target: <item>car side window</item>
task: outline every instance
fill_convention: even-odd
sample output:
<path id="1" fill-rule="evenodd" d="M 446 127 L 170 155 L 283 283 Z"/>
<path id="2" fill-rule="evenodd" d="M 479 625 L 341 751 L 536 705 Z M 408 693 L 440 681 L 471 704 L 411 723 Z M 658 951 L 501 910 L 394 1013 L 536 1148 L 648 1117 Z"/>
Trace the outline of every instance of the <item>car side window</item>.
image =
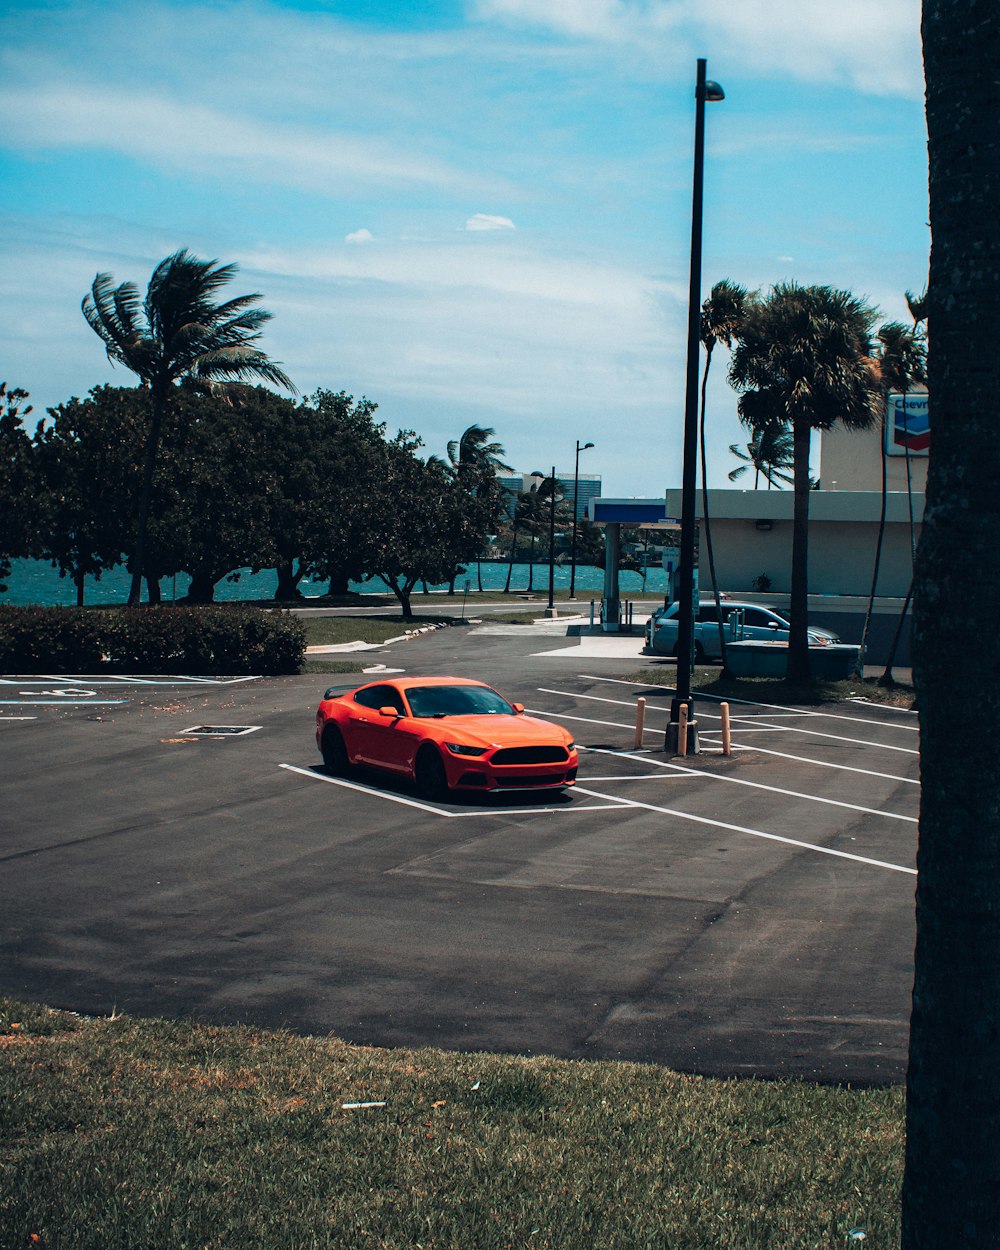
<path id="1" fill-rule="evenodd" d="M 715 606 L 699 607 L 698 618 L 699 621 L 708 623 L 717 622 L 718 618 Z"/>
<path id="2" fill-rule="evenodd" d="M 391 706 L 402 716 L 407 715 L 401 694 L 392 687 L 386 686 L 374 686 L 359 690 L 354 696 L 354 701 L 364 707 L 374 709 L 378 709 L 385 706 Z"/>

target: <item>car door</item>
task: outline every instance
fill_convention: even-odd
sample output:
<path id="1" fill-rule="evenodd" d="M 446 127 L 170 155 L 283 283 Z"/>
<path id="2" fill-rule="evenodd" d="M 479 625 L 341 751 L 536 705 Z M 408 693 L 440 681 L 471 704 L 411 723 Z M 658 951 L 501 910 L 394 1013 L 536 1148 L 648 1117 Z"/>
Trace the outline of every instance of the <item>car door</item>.
<path id="1" fill-rule="evenodd" d="M 743 609 L 744 619 L 744 638 L 748 640 L 773 641 L 788 642 L 788 631 L 787 624 L 768 610 L 753 606 L 749 606 Z"/>
<path id="2" fill-rule="evenodd" d="M 355 747 L 354 756 L 360 762 L 397 772 L 408 772 L 415 751 L 416 727 L 408 717 L 402 694 L 392 686 L 380 685 L 365 688 L 357 692 L 353 700 L 352 721 Z M 380 713 L 382 707 L 391 707 L 398 713 L 394 718 Z"/>

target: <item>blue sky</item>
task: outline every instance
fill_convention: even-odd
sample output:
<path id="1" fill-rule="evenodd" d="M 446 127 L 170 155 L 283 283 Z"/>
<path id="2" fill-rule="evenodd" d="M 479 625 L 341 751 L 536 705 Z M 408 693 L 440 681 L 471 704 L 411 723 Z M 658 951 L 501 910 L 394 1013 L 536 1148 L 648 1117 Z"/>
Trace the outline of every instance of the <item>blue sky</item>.
<path id="1" fill-rule="evenodd" d="M 847 287 L 878 305 L 886 319 L 906 319 L 904 291 L 924 289 L 929 242 L 918 0 L 566 0 L 211 2 L 78 2 L 0 6 L 0 71 L 3 270 L 0 377 L 29 391 L 37 412 L 106 381 L 130 386 L 133 376 L 110 365 L 78 307 L 97 271 L 144 286 L 155 263 L 180 247 L 241 266 L 232 294 L 258 290 L 274 315 L 262 343 L 306 394 L 322 386 L 373 399 L 390 428 L 414 428 L 434 453 L 473 422 L 493 427 L 515 467 L 572 469 L 575 440 L 594 442 L 580 469 L 602 474 L 606 495 L 656 495 L 679 482 L 689 255 L 695 61 L 701 55 L 728 98 L 707 110 L 704 289 L 723 276 L 757 289 L 787 280 Z M 744 439 L 719 353 L 710 394 L 709 480 L 721 486 L 736 463 L 727 445 Z"/>

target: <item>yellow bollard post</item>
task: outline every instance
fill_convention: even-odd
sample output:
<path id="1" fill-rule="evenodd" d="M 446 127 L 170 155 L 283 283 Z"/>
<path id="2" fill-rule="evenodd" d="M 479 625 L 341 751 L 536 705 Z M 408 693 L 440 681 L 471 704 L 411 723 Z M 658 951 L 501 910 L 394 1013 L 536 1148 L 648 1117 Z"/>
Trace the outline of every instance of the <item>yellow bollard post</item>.
<path id="1" fill-rule="evenodd" d="M 722 748 L 724 756 L 729 756 L 731 753 L 731 739 L 730 708 L 728 703 L 723 702 L 720 706 L 721 718 Z"/>
<path id="2" fill-rule="evenodd" d="M 634 743 L 634 749 L 638 749 L 642 747 L 643 742 L 644 724 L 646 701 L 644 697 L 637 698 L 636 713 L 636 717 Z"/>
<path id="3" fill-rule="evenodd" d="M 688 703 L 681 703 L 678 713 L 678 754 L 683 757 L 687 755 L 688 719 Z"/>

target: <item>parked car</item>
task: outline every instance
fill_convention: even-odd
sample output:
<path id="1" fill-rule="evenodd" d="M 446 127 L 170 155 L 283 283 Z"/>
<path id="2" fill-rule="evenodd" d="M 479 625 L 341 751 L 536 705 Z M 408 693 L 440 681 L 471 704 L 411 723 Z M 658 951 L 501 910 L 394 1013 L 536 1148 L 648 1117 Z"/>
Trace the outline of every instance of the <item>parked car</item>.
<path id="1" fill-rule="evenodd" d="M 743 640 L 789 641 L 790 622 L 770 609 L 751 602 L 724 597 L 720 603 L 726 642 L 738 637 Z M 646 652 L 659 655 L 676 655 L 679 604 L 675 602 L 668 607 L 655 610 L 645 628 Z M 694 646 L 696 662 L 721 661 L 722 651 L 719 634 L 719 617 L 713 600 L 702 602 L 696 613 Z M 808 630 L 809 645 L 821 646 L 839 642 L 838 636 L 823 628 L 810 626 Z M 730 617 L 737 612 L 738 633 L 733 635 Z"/>
<path id="2" fill-rule="evenodd" d="M 410 677 L 373 682 L 354 688 L 329 688 L 320 703 L 316 714 L 316 741 L 329 772 L 343 776 L 353 765 L 372 767 L 413 780 L 425 798 L 442 799 L 452 790 L 476 791 L 558 789 L 575 784 L 579 757 L 571 734 L 561 726 L 526 714 L 522 704 L 511 703 L 484 682 L 458 677 Z"/>

